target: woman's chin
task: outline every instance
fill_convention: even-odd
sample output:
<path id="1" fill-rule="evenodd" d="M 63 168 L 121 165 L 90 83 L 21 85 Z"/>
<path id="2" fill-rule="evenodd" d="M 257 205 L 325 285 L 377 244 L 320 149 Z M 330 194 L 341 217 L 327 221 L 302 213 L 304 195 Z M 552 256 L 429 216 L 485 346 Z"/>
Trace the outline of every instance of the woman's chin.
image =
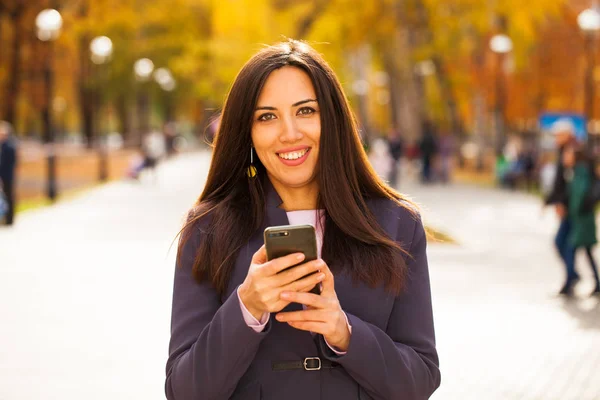
<path id="1" fill-rule="evenodd" d="M 275 179 L 278 183 L 284 187 L 289 188 L 299 188 L 311 185 L 315 180 L 313 176 L 309 176 L 307 173 L 302 176 L 296 176 L 298 177 L 293 176 L 285 175 L 287 176 L 270 175 L 271 179 Z"/>

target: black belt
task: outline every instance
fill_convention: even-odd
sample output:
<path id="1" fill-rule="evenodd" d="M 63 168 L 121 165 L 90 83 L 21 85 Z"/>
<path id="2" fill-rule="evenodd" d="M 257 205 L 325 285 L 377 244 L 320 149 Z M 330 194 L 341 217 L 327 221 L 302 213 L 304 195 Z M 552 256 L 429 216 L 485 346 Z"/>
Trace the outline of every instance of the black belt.
<path id="1" fill-rule="evenodd" d="M 339 366 L 339 364 L 328 360 L 323 360 L 318 357 L 308 357 L 301 361 L 272 362 L 272 369 L 275 371 L 288 370 L 303 369 L 307 371 L 317 371 L 323 369 L 330 369 L 335 368 Z"/>

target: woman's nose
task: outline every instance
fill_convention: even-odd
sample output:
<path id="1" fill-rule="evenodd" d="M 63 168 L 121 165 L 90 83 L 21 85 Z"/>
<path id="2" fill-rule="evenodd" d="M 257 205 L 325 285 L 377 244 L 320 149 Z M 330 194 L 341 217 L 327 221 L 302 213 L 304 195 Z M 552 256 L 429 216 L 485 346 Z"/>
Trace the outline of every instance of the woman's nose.
<path id="1" fill-rule="evenodd" d="M 293 118 L 283 118 L 282 121 L 282 126 L 281 130 L 280 139 L 283 142 L 295 142 L 301 140 L 303 136 L 302 132 L 298 128 Z"/>

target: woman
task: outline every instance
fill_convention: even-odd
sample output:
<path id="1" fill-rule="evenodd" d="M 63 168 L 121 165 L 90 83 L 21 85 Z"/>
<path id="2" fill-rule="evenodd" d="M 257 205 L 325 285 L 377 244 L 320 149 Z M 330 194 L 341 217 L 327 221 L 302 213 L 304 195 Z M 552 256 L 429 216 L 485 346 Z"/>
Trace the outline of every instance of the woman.
<path id="1" fill-rule="evenodd" d="M 225 103 L 206 185 L 182 232 L 175 275 L 170 348 L 167 364 L 166 393 L 168 399 L 427 399 L 440 384 L 440 376 L 435 344 L 424 227 L 413 205 L 383 183 L 368 164 L 350 108 L 335 75 L 320 55 L 304 43 L 293 40 L 262 50 L 243 67 L 233 85 Z M 302 260 L 302 255 L 294 254 L 267 262 L 262 237 L 265 227 L 311 222 L 319 233 L 322 258 L 279 273 Z M 318 282 L 322 287 L 321 295 L 306 293 Z"/>
<path id="2" fill-rule="evenodd" d="M 588 210 L 584 205 L 586 195 L 591 188 L 594 171 L 591 168 L 591 164 L 584 151 L 573 144 L 567 147 L 563 154 L 563 163 L 565 167 L 571 169 L 570 178 L 567 183 L 568 205 L 568 217 L 571 223 L 571 228 L 568 239 L 570 244 L 575 251 L 581 248 L 585 249 L 595 280 L 595 288 L 591 294 L 600 294 L 600 280 L 596 262 L 593 255 L 592 250 L 597 243 L 596 230 L 595 211 L 593 207 Z M 569 288 L 568 294 L 572 294 L 573 284 Z"/>

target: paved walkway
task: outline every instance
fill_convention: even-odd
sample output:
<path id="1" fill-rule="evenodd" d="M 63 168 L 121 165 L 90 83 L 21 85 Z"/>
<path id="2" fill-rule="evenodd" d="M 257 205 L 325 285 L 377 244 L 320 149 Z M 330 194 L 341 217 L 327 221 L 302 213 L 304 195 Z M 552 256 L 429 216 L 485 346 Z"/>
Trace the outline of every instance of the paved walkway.
<path id="1" fill-rule="evenodd" d="M 578 289 L 577 298 L 568 301 L 554 295 L 562 283 L 563 272 L 551 244 L 557 222 L 550 208 L 542 215 L 539 199 L 520 193 L 463 186 L 437 186 L 425 187 L 406 183 L 400 189 L 422 205 L 425 221 L 449 233 L 460 242 L 459 246 L 431 245 L 429 251 L 438 343 L 443 374 L 442 386 L 432 399 L 515 400 L 600 400 L 600 299 L 587 296 L 592 289 L 592 277 L 584 257 L 579 259 L 578 268 L 584 278 Z"/>
<path id="2" fill-rule="evenodd" d="M 164 367 L 168 347 L 173 269 L 176 244 L 169 250 L 187 210 L 201 192 L 209 161 L 207 156 L 186 155 L 160 166 L 157 183 L 116 182 L 88 192 L 77 199 L 19 216 L 13 230 L 0 229 L 0 400 L 136 400 L 164 399 Z"/>
<path id="3" fill-rule="evenodd" d="M 174 252 L 168 250 L 186 211 L 200 193 L 209 161 L 208 155 L 187 155 L 161 166 L 157 184 L 111 183 L 74 200 L 20 216 L 14 229 L 0 229 L 0 396 L 0 400 L 28 400 L 51 399 L 76 400 L 163 399 L 164 365 L 167 353 Z M 542 217 L 537 199 L 520 194 L 463 187 L 424 187 L 406 184 L 401 189 L 423 204 L 426 221 L 453 235 L 461 244 L 457 246 L 432 244 L 429 251 L 438 341 L 444 380 L 433 400 L 478 399 L 600 400 L 600 301 L 584 296 L 591 288 L 587 268 L 579 268 L 586 281 L 580 285 L 578 298 L 570 302 L 553 296 L 561 282 L 561 270 L 550 243 L 556 224 L 550 210 Z"/>

